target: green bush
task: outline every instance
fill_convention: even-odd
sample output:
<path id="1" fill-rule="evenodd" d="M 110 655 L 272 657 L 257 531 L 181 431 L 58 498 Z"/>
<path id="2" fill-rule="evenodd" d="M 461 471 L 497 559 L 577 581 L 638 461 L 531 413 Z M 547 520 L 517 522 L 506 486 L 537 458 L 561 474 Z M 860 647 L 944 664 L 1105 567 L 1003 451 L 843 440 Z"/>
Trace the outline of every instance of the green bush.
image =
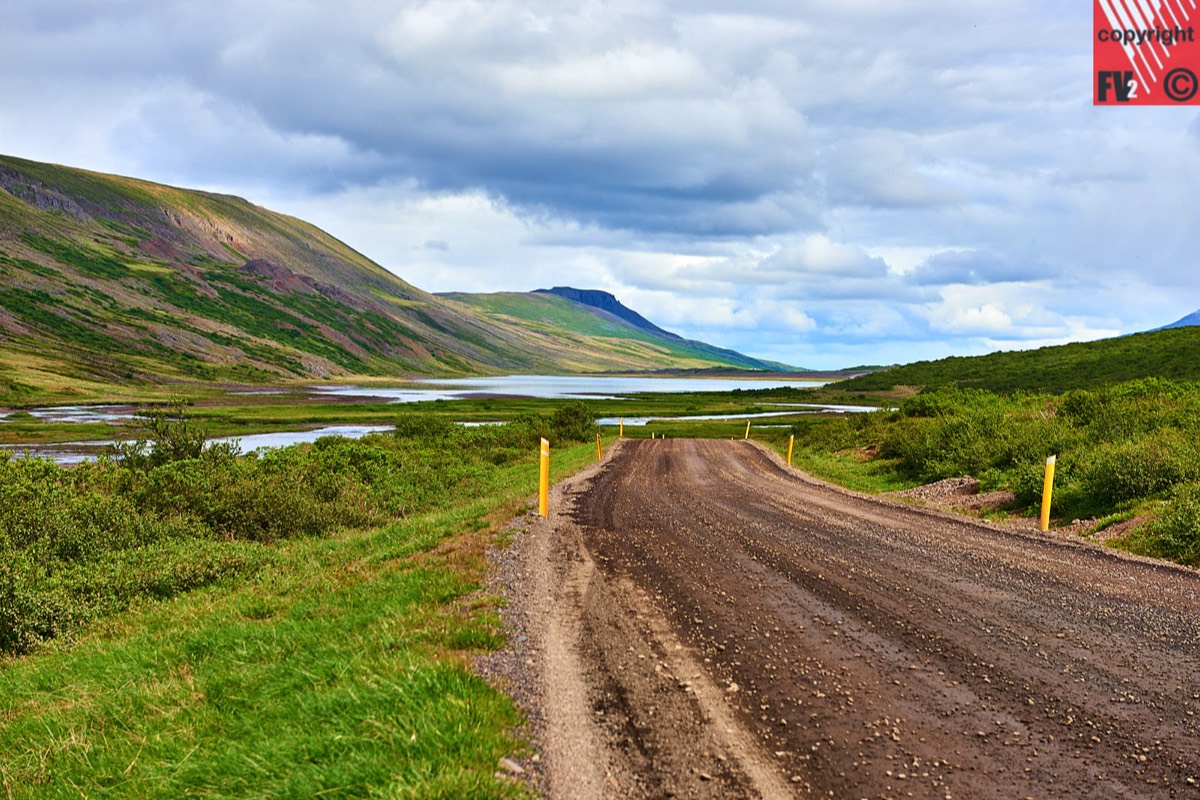
<path id="1" fill-rule="evenodd" d="M 1100 414 L 1105 404 L 1104 400 L 1098 392 L 1086 390 L 1074 390 L 1065 394 L 1059 401 L 1058 410 L 1059 414 L 1076 426 L 1086 426 Z"/>
<path id="2" fill-rule="evenodd" d="M 996 414 L 1011 404 L 999 396 L 984 390 L 948 385 L 932 390 L 925 390 L 901 403 L 900 414 L 905 417 L 936 417 L 957 416 L 972 410 L 978 411 L 989 410 Z"/>
<path id="3" fill-rule="evenodd" d="M 77 473 L 61 468 L 50 460 L 37 458 L 5 459 L 0 460 L 0 546 L 24 552 L 43 562 L 88 561 L 107 551 L 131 547 L 173 536 L 172 527 L 134 507 L 128 498 L 108 494 L 89 486 L 89 476 L 95 474 L 95 467 Z"/>
<path id="4" fill-rule="evenodd" d="M 27 552 L 0 549 L 0 652 L 23 653 L 46 641 L 62 637 L 85 622 L 126 609 L 133 602 L 142 597 L 167 598 L 186 591 L 250 573 L 269 560 L 266 551 L 232 543 L 184 539 L 107 552 L 90 562 L 43 562 Z"/>
<path id="5" fill-rule="evenodd" d="M 591 410 L 583 401 L 574 401 L 555 410 L 550 420 L 551 438 L 556 441 L 562 441 L 581 442 L 593 439 L 598 431 L 595 414 Z"/>
<path id="6" fill-rule="evenodd" d="M 1087 456 L 1080 473 L 1081 490 L 1085 495 L 1095 500 L 1099 507 L 1109 507 L 1131 500 L 1159 495 L 1179 484 L 1200 479 L 1200 449 L 1192 438 L 1175 429 L 1167 429 L 1144 434 L 1130 441 L 1102 444 L 1092 450 Z"/>
<path id="7" fill-rule="evenodd" d="M 452 436 L 457 425 L 451 420 L 433 413 L 418 412 L 403 414 L 397 419 L 393 433 L 398 437 L 409 439 L 418 439 L 428 441 L 440 441 L 448 439 Z"/>
<path id="8" fill-rule="evenodd" d="M 271 450 L 263 456 L 239 458 L 233 450 L 207 447 L 178 414 L 153 415 L 145 450 L 119 462 L 105 458 L 73 468 L 62 468 L 47 459 L 0 459 L 0 652 L 23 652 L 101 615 L 125 608 L 137 597 L 163 597 L 254 570 L 267 559 L 262 545 L 290 537 L 327 535 L 340 528 L 369 526 L 427 510 L 473 492 L 497 466 L 536 459 L 537 437 L 584 430 L 587 417 L 575 408 L 555 419 L 528 417 L 506 425 L 467 428 L 416 414 L 395 435 L 377 434 L 355 440 L 327 436 L 311 444 Z"/>
<path id="9" fill-rule="evenodd" d="M 338 527 L 362 525 L 374 518 L 356 503 L 345 503 L 341 486 L 336 486 L 331 493 L 322 480 L 306 480 L 300 471 L 277 471 L 273 476 L 269 463 L 257 460 L 218 462 L 194 459 L 165 464 L 148 472 L 135 495 L 138 504 L 165 518 L 188 519 L 196 529 L 225 539 L 267 542 L 300 536 L 323 535 Z"/>
<path id="10" fill-rule="evenodd" d="M 180 400 L 173 400 L 166 409 L 156 409 L 138 412 L 141 421 L 139 434 L 135 440 L 116 444 L 110 447 L 111 454 L 118 458 L 127 468 L 138 470 L 148 470 L 171 462 L 205 457 L 216 460 L 239 455 L 236 445 L 224 443 L 219 445 L 206 447 L 208 438 L 207 431 L 188 417 L 185 403 Z"/>
<path id="11" fill-rule="evenodd" d="M 1178 487 L 1161 515 L 1131 536 L 1127 544 L 1137 552 L 1174 561 L 1191 566 L 1200 566 L 1200 483 L 1190 483 Z"/>
<path id="12" fill-rule="evenodd" d="M 974 411 L 966 414 L 911 418 L 895 426 L 883 440 L 880 453 L 902 459 L 904 470 L 923 480 L 929 480 L 966 475 L 977 475 L 985 470 L 1003 463 L 1008 452 L 1002 435 L 1004 420 L 1001 415 L 988 411 Z"/>
<path id="13" fill-rule="evenodd" d="M 1167 380 L 1145 379 L 1123 384 L 1069 392 L 1060 396 L 1028 394 L 999 395 L 976 389 L 948 386 L 918 394 L 902 403 L 898 414 L 866 414 L 864 420 L 839 419 L 796 425 L 799 442 L 833 452 L 852 448 L 875 447 L 881 457 L 898 459 L 895 469 L 915 480 L 928 481 L 969 474 L 979 478 L 986 488 L 1012 489 L 1021 505 L 1034 512 L 1041 504 L 1046 456 L 1058 455 L 1053 508 L 1055 515 L 1068 518 L 1102 516 L 1170 494 L 1175 488 L 1200 481 L 1200 385 Z M 1186 527 L 1182 510 L 1174 523 L 1179 530 Z M 1183 509 L 1184 500 L 1172 500 Z"/>

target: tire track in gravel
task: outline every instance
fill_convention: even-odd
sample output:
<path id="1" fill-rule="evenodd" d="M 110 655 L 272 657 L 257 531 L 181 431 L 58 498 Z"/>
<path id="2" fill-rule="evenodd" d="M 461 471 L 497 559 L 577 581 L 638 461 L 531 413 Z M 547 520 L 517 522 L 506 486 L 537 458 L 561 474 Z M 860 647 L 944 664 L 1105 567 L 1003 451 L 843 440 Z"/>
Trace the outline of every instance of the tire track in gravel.
<path id="1" fill-rule="evenodd" d="M 667 636 L 685 651 L 697 685 L 713 687 L 795 796 L 864 797 L 1039 798 L 1200 797 L 1200 575 L 1190 570 L 1130 558 L 1050 536 L 1030 535 L 831 488 L 791 470 L 752 443 L 691 440 L 631 441 L 575 500 L 574 516 L 599 585 L 581 614 L 581 654 L 589 664 L 595 709 L 625 753 L 642 753 L 629 767 L 642 773 L 644 796 L 665 796 L 672 780 L 657 783 L 655 753 L 694 735 L 667 716 L 647 715 L 644 681 L 667 660 L 625 657 L 640 648 L 668 652 Z M 763 793 L 731 771 L 728 786 L 743 785 L 736 797 Z M 690 714 L 712 728 L 712 709 Z M 716 753 L 722 745 L 696 740 L 696 746 Z"/>

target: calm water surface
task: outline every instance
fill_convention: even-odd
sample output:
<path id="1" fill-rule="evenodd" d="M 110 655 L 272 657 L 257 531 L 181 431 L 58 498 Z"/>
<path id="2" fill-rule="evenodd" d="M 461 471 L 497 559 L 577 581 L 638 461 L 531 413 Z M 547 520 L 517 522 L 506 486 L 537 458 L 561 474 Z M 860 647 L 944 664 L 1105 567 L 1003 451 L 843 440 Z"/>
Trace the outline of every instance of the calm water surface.
<path id="1" fill-rule="evenodd" d="M 687 393 L 779 388 L 814 388 L 823 386 L 826 382 L 788 379 L 670 378 L 630 377 L 513 375 L 480 378 L 424 379 L 410 387 L 396 388 L 353 386 L 313 387 L 314 393 L 335 396 L 390 399 L 396 402 L 413 402 L 441 399 L 445 400 L 474 398 L 483 395 L 515 396 L 554 399 L 616 399 L 625 395 L 644 393 Z"/>
<path id="2" fill-rule="evenodd" d="M 402 388 L 358 386 L 313 386 L 313 395 L 390 401 L 400 403 L 477 398 L 490 395 L 558 399 L 614 399 L 641 393 L 719 392 L 775 388 L 816 388 L 825 382 L 786 379 L 678 378 L 514 375 L 480 378 L 424 379 Z M 218 438 L 214 441 L 239 441 L 243 452 L 310 442 L 325 436 L 335 435 L 355 438 L 392 428 L 386 425 L 334 425 L 315 429 Z M 119 422 L 133 418 L 136 406 L 96 405 L 48 407 L 30 410 L 32 415 L 41 419 L 66 422 Z M 96 457 L 111 441 L 89 441 L 36 446 L 10 445 L 0 446 L 0 451 L 49 457 L 63 464 L 72 464 Z M 701 416 L 690 418 L 700 420 L 780 416 L 797 413 L 793 410 L 760 414 Z M 844 411 L 870 411 L 870 407 L 834 406 L 810 406 L 806 404 L 773 404 L 783 407 Z M 625 418 L 625 425 L 646 425 L 652 418 Z M 599 419 L 600 424 L 617 425 L 620 419 Z M 0 414 L 1 425 L 6 415 Z"/>

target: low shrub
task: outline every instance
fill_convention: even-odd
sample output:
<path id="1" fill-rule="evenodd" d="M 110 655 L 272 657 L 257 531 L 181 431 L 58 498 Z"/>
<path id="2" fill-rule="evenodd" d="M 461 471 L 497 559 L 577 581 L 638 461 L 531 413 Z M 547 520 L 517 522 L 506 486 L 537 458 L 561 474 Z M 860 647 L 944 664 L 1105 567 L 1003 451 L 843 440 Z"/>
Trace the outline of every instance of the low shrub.
<path id="1" fill-rule="evenodd" d="M 393 434 L 398 437 L 408 439 L 416 439 L 426 441 L 438 441 L 447 439 L 452 436 L 457 425 L 451 420 L 433 413 L 419 412 L 401 414 L 396 421 Z"/>
<path id="2" fill-rule="evenodd" d="M 1192 438 L 1174 428 L 1145 433 L 1129 441 L 1101 444 L 1082 455 L 1080 472 L 1081 492 L 1096 501 L 1097 507 L 1111 507 L 1127 501 L 1160 495 L 1177 485 L 1200 479 L 1200 449 Z"/>
<path id="3" fill-rule="evenodd" d="M 1191 538 L 1200 527 L 1200 518 L 1191 516 L 1191 487 L 1200 482 L 1200 385 L 1160 379 L 1145 379 L 1122 384 L 1068 392 L 1060 396 L 1028 394 L 1001 395 L 950 386 L 921 393 L 903 402 L 898 413 L 865 415 L 869 423 L 840 419 L 795 426 L 799 443 L 833 452 L 873 446 L 880 456 L 897 460 L 894 468 L 901 474 L 925 482 L 968 474 L 978 477 L 986 488 L 1010 488 L 1021 505 L 1033 512 L 1041 505 L 1046 456 L 1057 455 L 1053 510 L 1056 517 L 1099 517 L 1169 496 L 1168 512 L 1152 528 L 1160 550 L 1175 559 L 1189 558 Z"/>
<path id="4" fill-rule="evenodd" d="M 598 431 L 595 415 L 584 401 L 574 401 L 556 409 L 550 420 L 551 438 L 558 441 L 581 442 L 591 440 Z"/>
<path id="5" fill-rule="evenodd" d="M 427 415 L 405 415 L 393 435 L 377 434 L 354 440 L 333 436 L 251 457 L 238 457 L 234 449 L 208 446 L 179 410 L 152 415 L 143 446 L 125 450 L 121 461 L 105 458 L 73 468 L 62 468 L 47 459 L 0 459 L 0 652 L 23 652 L 103 614 L 124 608 L 137 597 L 163 597 L 254 570 L 266 559 L 262 545 L 293 537 L 327 535 L 339 529 L 367 527 L 425 511 L 474 492 L 496 467 L 536 459 L 538 437 L 575 438 L 596 427 L 589 411 L 574 404 L 553 418 L 527 417 L 505 425 L 464 428 Z"/>
<path id="6" fill-rule="evenodd" d="M 1143 554 L 1167 559 L 1191 566 L 1200 566 L 1200 481 L 1177 486 L 1171 499 L 1160 516 L 1145 525 L 1131 537 L 1126 545 Z"/>
<path id="7" fill-rule="evenodd" d="M 111 447 L 111 453 L 130 469 L 147 470 L 170 462 L 204 457 L 217 458 L 237 455 L 236 446 L 224 445 L 206 450 L 208 432 L 186 415 L 186 404 L 180 400 L 173 400 L 166 409 L 155 409 L 139 412 L 140 426 L 139 434 L 133 441 L 118 443 Z"/>

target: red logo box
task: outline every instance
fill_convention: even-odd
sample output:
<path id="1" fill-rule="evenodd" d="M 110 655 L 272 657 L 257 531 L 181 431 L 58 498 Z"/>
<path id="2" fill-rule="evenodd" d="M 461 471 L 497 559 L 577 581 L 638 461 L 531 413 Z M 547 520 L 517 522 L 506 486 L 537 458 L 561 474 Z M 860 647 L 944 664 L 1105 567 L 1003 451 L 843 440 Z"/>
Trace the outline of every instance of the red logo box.
<path id="1" fill-rule="evenodd" d="M 1200 105 L 1200 40 L 1194 23 L 1200 23 L 1200 13 L 1194 0 L 1094 0 L 1094 81 L 1093 100 L 1095 105 Z"/>

